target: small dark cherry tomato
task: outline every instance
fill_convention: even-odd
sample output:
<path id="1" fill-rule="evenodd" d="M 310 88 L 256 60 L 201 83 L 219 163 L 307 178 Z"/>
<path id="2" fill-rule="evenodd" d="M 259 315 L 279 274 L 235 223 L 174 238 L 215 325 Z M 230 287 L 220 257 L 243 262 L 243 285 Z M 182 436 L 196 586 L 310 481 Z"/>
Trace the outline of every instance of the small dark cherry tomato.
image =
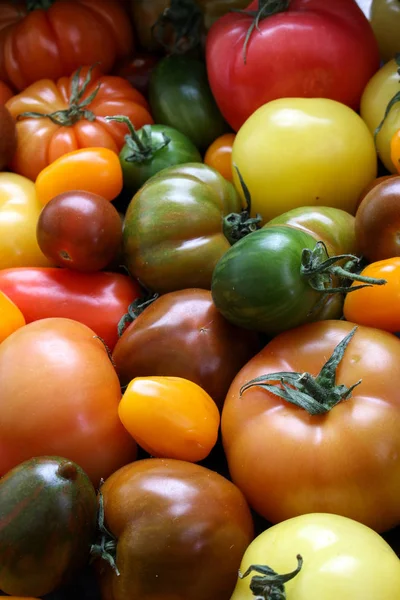
<path id="1" fill-rule="evenodd" d="M 115 74 L 128 80 L 130 84 L 140 92 L 146 96 L 148 92 L 149 83 L 151 74 L 159 59 L 156 55 L 142 53 L 144 54 L 138 54 L 131 58 L 126 59 L 119 64 L 115 70 Z"/>
<path id="2" fill-rule="evenodd" d="M 42 252 L 59 266 L 85 272 L 94 272 L 106 267 L 116 255 L 121 245 L 122 235 L 122 225 L 120 215 L 114 206 L 103 197 L 93 193 L 82 191 L 70 191 L 58 195 L 45 205 L 39 217 L 37 227 L 37 240 Z"/>

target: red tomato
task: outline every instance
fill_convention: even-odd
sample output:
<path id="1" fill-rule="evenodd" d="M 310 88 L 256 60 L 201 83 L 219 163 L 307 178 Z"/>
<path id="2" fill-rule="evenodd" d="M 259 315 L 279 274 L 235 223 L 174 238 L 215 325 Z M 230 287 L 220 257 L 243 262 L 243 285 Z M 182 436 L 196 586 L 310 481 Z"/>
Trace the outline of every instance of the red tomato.
<path id="1" fill-rule="evenodd" d="M 220 18 L 212 27 L 207 38 L 206 55 L 209 80 L 214 96 L 223 115 L 236 132 L 248 117 L 258 108 L 269 101 L 284 97 L 319 97 L 333 99 L 357 109 L 365 85 L 379 67 L 379 53 L 377 43 L 370 25 L 355 0 L 291 0 L 281 0 L 272 4 L 281 8 L 281 12 L 260 20 L 259 27 L 254 27 L 245 51 L 245 38 L 254 21 L 254 11 L 258 11 L 259 2 L 253 1 L 245 13 L 230 13 Z"/>
<path id="2" fill-rule="evenodd" d="M 66 269 L 52 268 L 20 268 L 0 269 L 0 291 L 4 292 L 20 309 L 28 323 L 50 317 L 63 317 L 76 320 L 90 327 L 105 343 L 109 349 L 113 349 L 118 339 L 118 322 L 127 312 L 129 305 L 140 296 L 140 288 L 129 276 L 108 272 L 82 273 Z"/>
<path id="3" fill-rule="evenodd" d="M 127 116 L 138 130 L 144 125 L 153 123 L 146 99 L 124 79 L 116 76 L 104 76 L 98 67 L 92 68 L 84 67 L 69 77 L 63 77 L 56 82 L 46 79 L 38 81 L 8 101 L 6 105 L 14 118 L 18 119 L 17 126 L 18 143 L 16 152 L 10 164 L 11 170 L 34 180 L 45 167 L 64 154 L 85 147 L 104 147 L 118 153 L 125 143 L 125 136 L 128 132 L 127 125 L 114 121 L 106 121 L 104 117 L 120 114 Z M 90 98 L 88 105 L 83 103 Z"/>
<path id="4" fill-rule="evenodd" d="M 0 104 L 3 105 L 14 95 L 12 90 L 8 87 L 8 85 L 1 81 L 0 82 Z"/>
<path id="5" fill-rule="evenodd" d="M 45 3 L 8 0 L 1 2 L 0 21 L 0 78 L 9 83 L 19 90 L 43 78 L 56 79 L 70 74 L 82 64 L 100 63 L 103 72 L 108 73 L 117 59 L 130 55 L 133 48 L 133 33 L 125 10 L 112 0 L 57 0 L 47 3 L 47 8 L 37 8 Z M 28 4 L 35 5 L 32 10 L 28 8 Z"/>

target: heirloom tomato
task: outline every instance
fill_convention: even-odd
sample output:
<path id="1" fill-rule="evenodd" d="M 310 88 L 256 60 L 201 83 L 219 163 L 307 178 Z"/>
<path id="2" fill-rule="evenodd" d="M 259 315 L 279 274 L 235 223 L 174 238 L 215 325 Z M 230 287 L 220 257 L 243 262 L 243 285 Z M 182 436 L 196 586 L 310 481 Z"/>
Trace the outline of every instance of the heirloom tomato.
<path id="1" fill-rule="evenodd" d="M 238 373 L 229 390 L 222 413 L 222 438 L 232 480 L 242 490 L 250 504 L 259 514 L 273 523 L 310 512 L 329 512 L 349 517 L 380 531 L 385 531 L 400 523 L 400 439 L 398 433 L 400 425 L 400 340 L 390 333 L 340 320 L 330 320 L 304 325 L 278 335 Z"/>
<path id="2" fill-rule="evenodd" d="M 151 73 L 160 58 L 155 55 L 139 53 L 117 64 L 114 69 L 113 74 L 124 78 L 135 88 L 144 95 L 147 96 Z"/>
<path id="3" fill-rule="evenodd" d="M 146 99 L 124 79 L 116 76 L 105 75 L 96 67 L 81 67 L 69 77 L 62 77 L 56 81 L 45 79 L 37 81 L 9 100 L 5 105 L 17 121 L 17 150 L 10 164 L 12 170 L 35 180 L 39 172 L 62 155 L 80 148 L 93 147 L 105 147 L 118 153 L 124 144 L 124 137 L 128 131 L 125 124 L 105 120 L 105 116 L 125 114 L 137 128 L 153 122 Z"/>
<path id="4" fill-rule="evenodd" d="M 20 310 L 15 303 L 10 300 L 3 292 L 0 292 L 0 343 L 15 331 L 26 324 L 25 318 Z"/>
<path id="5" fill-rule="evenodd" d="M 81 466 L 95 484 L 135 458 L 137 445 L 123 427 L 118 417 L 118 406 L 121 396 L 119 381 L 104 345 L 93 330 L 74 320 L 62 318 L 45 318 L 20 328 L 0 344 L 0 476 L 23 461 L 35 456 L 54 455 L 67 458 Z"/>
<path id="6" fill-rule="evenodd" d="M 363 93 L 360 111 L 361 116 L 367 125 L 371 132 L 375 135 L 375 139 L 378 155 L 387 170 L 392 173 L 397 173 L 397 169 L 391 158 L 391 142 L 394 136 L 400 128 L 400 54 L 398 58 L 390 61 L 383 66 L 369 81 Z"/>
<path id="7" fill-rule="evenodd" d="M 0 81 L 0 104 L 3 105 L 14 95 L 13 91 L 4 82 Z"/>
<path id="8" fill-rule="evenodd" d="M 21 90 L 43 78 L 55 79 L 69 75 L 82 64 L 100 63 L 103 72 L 109 72 L 117 58 L 121 58 L 130 54 L 133 48 L 133 38 L 131 26 L 124 9 L 114 0 L 56 0 L 44 2 L 31 2 L 8 0 L 1 2 L 0 25 L 0 78 Z"/>
<path id="9" fill-rule="evenodd" d="M 243 557 L 240 569 L 240 576 L 231 600 L 255 600 L 255 595 L 250 588 L 257 592 L 260 600 L 273 598 L 272 591 L 277 593 L 276 598 L 285 598 L 289 600 L 371 600 L 400 600 L 400 563 L 395 553 L 380 535 L 369 528 L 353 520 L 335 514 L 315 513 L 292 518 L 276 525 L 263 532 L 250 544 Z M 274 583 L 273 578 L 277 574 L 283 576 Z M 271 595 L 267 592 L 270 584 Z"/>
<path id="10" fill-rule="evenodd" d="M 370 22 L 379 46 L 381 59 L 385 62 L 392 60 L 396 53 L 400 53 L 400 39 L 399 35 L 400 25 L 400 4 L 398 0 L 372 0 L 370 15 Z"/>
<path id="11" fill-rule="evenodd" d="M 104 556 L 104 546 L 110 538 L 113 542 L 115 566 L 120 576 L 103 560 L 98 567 L 103 600 L 125 600 L 129 597 L 144 600 L 229 600 L 234 589 L 238 568 L 245 550 L 253 538 L 253 525 L 250 511 L 243 495 L 237 487 L 221 475 L 204 467 L 186 461 L 153 458 L 138 461 L 121 468 L 108 478 L 100 490 L 104 512 L 104 526 L 96 553 Z"/>
<path id="12" fill-rule="evenodd" d="M 369 79 L 379 67 L 378 47 L 370 25 L 355 0 L 338 0 L 328 3 L 324 0 L 264 0 L 251 2 L 246 11 L 232 12 L 219 19 L 212 27 L 207 37 L 206 52 L 208 75 L 212 91 L 223 116 L 235 131 L 262 105 L 276 99 L 286 97 L 302 98 L 306 97 L 327 98 L 341 102 L 357 110 L 363 90 Z"/>
<path id="13" fill-rule="evenodd" d="M 259 213 L 265 222 L 293 208 L 304 206 L 333 206 L 354 214 L 359 196 L 366 185 L 377 176 L 377 160 L 373 137 L 360 117 L 344 104 L 322 98 L 285 98 L 270 102 L 258 109 L 246 122 L 237 134 L 233 146 L 232 160 L 246 184 L 251 196 L 252 215 Z M 241 190 L 238 173 L 234 168 L 233 178 L 237 188 Z"/>

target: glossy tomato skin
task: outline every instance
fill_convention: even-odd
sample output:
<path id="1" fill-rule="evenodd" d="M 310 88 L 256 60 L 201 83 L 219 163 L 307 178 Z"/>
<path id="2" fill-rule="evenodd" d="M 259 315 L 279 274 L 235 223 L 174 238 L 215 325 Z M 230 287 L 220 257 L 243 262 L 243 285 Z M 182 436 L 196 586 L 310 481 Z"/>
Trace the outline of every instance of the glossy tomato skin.
<path id="1" fill-rule="evenodd" d="M 115 346 L 113 359 L 122 385 L 126 385 L 134 378 L 140 376 L 169 376 L 182 377 L 200 385 L 221 408 L 232 380 L 240 369 L 261 348 L 258 336 L 253 332 L 240 329 L 226 321 L 214 306 L 210 291 L 198 289 L 187 289 L 162 295 L 146 308 L 126 330 Z"/>
<path id="2" fill-rule="evenodd" d="M 146 459 L 126 466 L 115 473 L 105 482 L 101 489 L 103 496 L 106 527 L 117 538 L 116 563 L 121 575 L 116 576 L 107 564 L 99 565 L 103 600 L 126 600 L 128 589 L 131 597 L 185 600 L 229 600 L 235 584 L 239 564 L 243 554 L 253 536 L 253 525 L 249 509 L 240 491 L 229 481 L 217 473 L 192 463 L 170 459 Z"/>
<path id="3" fill-rule="evenodd" d="M 204 163 L 214 168 L 224 176 L 227 180 L 231 181 L 233 180 L 232 167 L 232 148 L 235 137 L 235 134 L 231 133 L 226 133 L 214 140 L 209 147 L 208 147 L 204 157 Z"/>
<path id="4" fill-rule="evenodd" d="M 8 85 L 1 81 L 0 82 L 0 104 L 3 105 L 14 95 L 14 93 Z"/>
<path id="5" fill-rule="evenodd" d="M 222 415 L 222 429 L 223 443 L 232 479 L 244 493 L 251 506 L 272 524 L 308 512 L 327 512 L 343 515 L 363 523 L 380 532 L 388 530 L 400 522 L 400 510 L 398 500 L 400 489 L 399 435 L 400 405 L 397 391 L 400 380 L 400 340 L 393 335 L 377 329 L 359 326 L 348 346 L 337 370 L 336 383 L 351 386 L 361 379 L 361 383 L 353 390 L 351 398 L 338 404 L 328 413 L 314 416 L 258 387 L 249 388 L 240 398 L 240 388 L 255 377 L 281 371 L 308 372 L 316 376 L 337 345 L 355 327 L 353 322 L 330 320 L 302 326 L 277 336 L 238 373 L 228 393 Z"/>
<path id="6" fill-rule="evenodd" d="M 303 565 L 299 574 L 285 584 L 286 600 L 336 600 L 340 598 L 344 600 L 398 600 L 400 587 L 400 566 L 397 556 L 383 538 L 369 528 L 353 520 L 334 514 L 317 514 L 313 513 L 289 519 L 262 532 L 249 546 L 243 558 L 240 569 L 242 574 L 252 565 L 267 565 L 280 574 L 291 572 L 297 566 L 296 553 L 300 554 L 303 559 Z M 238 581 L 231 600 L 254 600 L 254 595 L 250 592 L 249 584 L 254 572 L 247 577 Z M 377 569 L 380 574 L 380 578 L 376 577 Z"/>
<path id="7" fill-rule="evenodd" d="M 43 253 L 59 266 L 85 272 L 94 272 L 107 267 L 119 251 L 122 239 L 122 224 L 120 216 L 115 207 L 107 200 L 101 196 L 87 192 L 77 191 L 56 195 L 43 209 L 38 219 L 37 232 L 38 243 Z"/>
<path id="8" fill-rule="evenodd" d="M 210 30 L 206 46 L 207 68 L 211 87 L 222 114 L 236 132 L 250 115 L 263 104 L 282 97 L 308 97 L 329 98 L 344 103 L 357 111 L 364 86 L 379 67 L 378 47 L 369 23 L 354 0 L 338 0 L 328 6 L 324 0 L 292 0 L 287 10 L 259 21 L 259 30 L 254 30 L 248 43 L 246 64 L 243 55 L 245 38 L 254 18 L 250 15 L 230 13 L 217 21 Z M 248 10 L 257 10 L 258 2 L 250 2 Z M 232 89 L 236 91 L 232 102 Z"/>
<path id="9" fill-rule="evenodd" d="M 99 62 L 104 73 L 110 71 L 116 59 L 129 55 L 133 48 L 133 38 L 132 29 L 125 11 L 118 3 L 111 0 L 76 0 L 71 1 L 55 1 L 46 9 L 27 10 L 26 3 L 21 1 L 16 2 L 10 1 L 2 2 L 2 12 L 0 20 L 1 41 L 0 46 L 0 78 L 21 90 L 33 83 L 44 78 L 56 79 L 70 74 L 82 64 L 92 64 Z"/>
<path id="10" fill-rule="evenodd" d="M 218 137 L 226 132 L 228 128 L 217 106 L 210 89 L 204 64 L 200 61 L 186 56 L 170 56 L 162 59 L 152 72 L 149 90 L 149 100 L 152 114 L 156 122 L 165 124 L 177 129 L 187 136 L 196 146 L 201 151 L 205 151 L 210 144 Z"/>
<path id="11" fill-rule="evenodd" d="M 398 34 L 400 23 L 400 7 L 397 0 L 373 0 L 371 5 L 370 16 L 371 25 L 378 43 L 380 52 L 381 59 L 385 62 L 392 60 L 396 53 L 400 52 L 400 42 Z"/>
<path id="12" fill-rule="evenodd" d="M 201 163 L 188 163 L 167 168 L 151 178 L 132 198 L 125 215 L 123 233 L 123 243 L 126 265 L 133 276 L 138 278 L 148 289 L 161 293 L 194 287 L 210 289 L 212 272 L 219 258 L 231 247 L 223 232 L 223 218 L 233 212 L 241 212 L 241 201 L 233 185 L 222 177 L 217 171 Z"/>
<path id="13" fill-rule="evenodd" d="M 106 122 L 104 117 L 119 114 L 127 115 L 137 129 L 153 122 L 147 102 L 143 96 L 121 77 L 104 75 L 97 65 L 91 72 L 90 82 L 81 100 L 85 100 L 99 87 L 98 92 L 86 108 L 94 115 L 95 119 L 91 121 L 86 118 L 73 119 L 70 125 L 65 126 L 52 122 L 48 117 L 38 118 L 28 117 L 20 118 L 17 124 L 18 143 L 16 152 L 10 164 L 12 170 L 35 180 L 39 172 L 62 155 L 80 148 L 103 147 L 118 153 L 126 142 L 124 138 L 128 131 L 126 125 L 112 121 Z M 79 73 L 75 72 L 69 77 L 62 77 L 56 80 L 44 79 L 37 81 L 9 100 L 6 105 L 14 118 L 26 112 L 36 112 L 44 115 L 69 109 L 74 76 L 81 89 L 88 74 L 90 67 L 83 67 Z"/>
<path id="14" fill-rule="evenodd" d="M 0 311 L 1 315 L 0 326 L 0 343 L 15 331 L 26 324 L 24 316 L 15 303 L 2 292 L 0 292 Z"/>
<path id="15" fill-rule="evenodd" d="M 119 420 L 117 410 L 121 395 L 119 381 L 104 345 L 91 329 L 71 319 L 57 318 L 48 319 L 44 318 L 17 330 L 0 345 L 0 396 L 1 400 L 0 433 L 1 445 L 0 476 L 18 464 L 32 457 L 52 454 L 72 460 L 82 467 L 95 485 L 123 465 L 135 459 L 136 445 Z"/>
<path id="16" fill-rule="evenodd" d="M 118 339 L 118 322 L 126 312 L 131 302 L 139 297 L 141 293 L 139 286 L 135 281 L 124 275 L 110 272 L 84 273 L 69 270 L 50 267 L 46 268 L 27 268 L 0 269 L 0 289 L 14 301 L 23 313 L 27 323 L 50 317 L 60 317 L 77 320 L 94 330 L 107 346 L 112 351 Z"/>

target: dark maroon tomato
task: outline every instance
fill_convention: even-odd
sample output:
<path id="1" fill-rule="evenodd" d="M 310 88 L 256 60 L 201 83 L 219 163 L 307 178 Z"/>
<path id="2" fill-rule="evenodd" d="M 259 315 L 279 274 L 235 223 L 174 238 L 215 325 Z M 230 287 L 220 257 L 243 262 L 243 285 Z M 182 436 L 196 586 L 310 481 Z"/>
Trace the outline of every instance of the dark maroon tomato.
<path id="1" fill-rule="evenodd" d="M 124 78 L 136 89 L 146 96 L 148 92 L 149 83 L 151 74 L 159 59 L 157 56 L 150 54 L 138 54 L 132 58 L 129 58 L 120 63 L 115 70 L 115 74 Z"/>
<path id="2" fill-rule="evenodd" d="M 16 145 L 17 141 L 15 121 L 5 106 L 0 105 L 0 170 L 3 170 L 12 159 L 16 149 Z"/>
<path id="3" fill-rule="evenodd" d="M 43 208 L 38 220 L 37 229 L 37 241 L 43 253 L 59 266 L 83 272 L 94 272 L 106 268 L 117 254 L 121 246 L 122 234 L 122 225 L 120 215 L 114 206 L 106 199 L 96 194 L 83 191 L 69 191 L 56 196 Z"/>
<path id="4" fill-rule="evenodd" d="M 221 407 L 231 382 L 244 364 L 260 350 L 260 342 L 257 334 L 230 324 L 217 310 L 213 303 L 210 290 L 189 289 L 168 293 L 160 297 L 144 310 L 126 330 L 114 348 L 113 358 L 122 386 L 127 384 L 136 376 L 171 376 L 182 377 L 198 384 L 213 398 L 217 405 Z"/>

